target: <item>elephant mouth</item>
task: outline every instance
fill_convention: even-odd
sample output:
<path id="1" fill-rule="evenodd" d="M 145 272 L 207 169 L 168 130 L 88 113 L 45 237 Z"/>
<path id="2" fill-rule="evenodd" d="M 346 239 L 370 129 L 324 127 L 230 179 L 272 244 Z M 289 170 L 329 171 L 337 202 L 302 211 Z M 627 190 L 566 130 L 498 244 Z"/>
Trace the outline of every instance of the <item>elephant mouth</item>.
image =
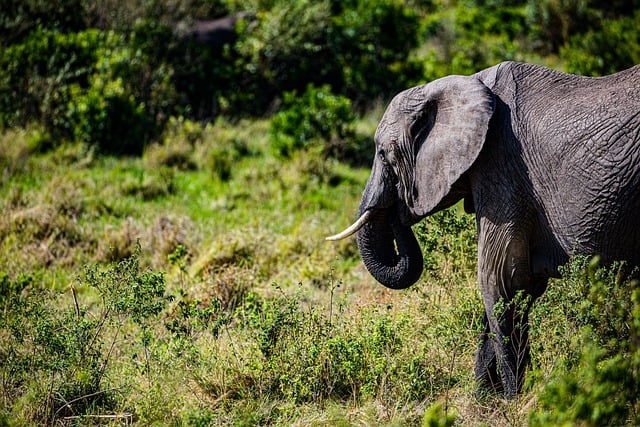
<path id="1" fill-rule="evenodd" d="M 376 215 L 376 210 L 372 209 L 366 209 L 358 218 L 358 219 L 344 230 L 336 234 L 326 237 L 325 240 L 330 241 L 336 241 L 345 239 L 355 234 L 364 226 L 372 220 Z M 404 227 L 410 227 L 417 223 L 419 220 L 414 217 L 408 208 L 397 208 L 397 220 L 396 225 Z"/>
<path id="2" fill-rule="evenodd" d="M 398 215 L 388 209 L 378 209 L 376 210 L 365 210 L 355 222 L 342 232 L 326 238 L 329 240 L 340 240 L 357 233 L 357 243 L 365 266 L 378 282 L 392 289 L 404 289 L 415 283 L 422 273 L 423 261 L 421 250 L 410 226 L 402 224 Z"/>
<path id="3" fill-rule="evenodd" d="M 372 216 L 372 210 L 366 210 L 354 223 L 341 232 L 331 236 L 325 238 L 325 240 L 330 241 L 336 241 L 344 239 L 358 232 L 364 225 L 368 223 Z"/>

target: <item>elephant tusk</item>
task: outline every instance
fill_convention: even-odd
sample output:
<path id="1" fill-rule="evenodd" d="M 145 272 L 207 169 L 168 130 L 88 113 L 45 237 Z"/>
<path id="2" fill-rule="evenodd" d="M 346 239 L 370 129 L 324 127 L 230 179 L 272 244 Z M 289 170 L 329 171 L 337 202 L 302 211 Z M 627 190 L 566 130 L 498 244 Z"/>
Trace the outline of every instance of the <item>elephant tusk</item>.
<path id="1" fill-rule="evenodd" d="M 358 231 L 363 226 L 369 221 L 372 211 L 368 210 L 358 218 L 355 223 L 354 223 L 342 232 L 332 236 L 326 237 L 326 241 L 335 241 L 344 239 L 352 235 Z"/>

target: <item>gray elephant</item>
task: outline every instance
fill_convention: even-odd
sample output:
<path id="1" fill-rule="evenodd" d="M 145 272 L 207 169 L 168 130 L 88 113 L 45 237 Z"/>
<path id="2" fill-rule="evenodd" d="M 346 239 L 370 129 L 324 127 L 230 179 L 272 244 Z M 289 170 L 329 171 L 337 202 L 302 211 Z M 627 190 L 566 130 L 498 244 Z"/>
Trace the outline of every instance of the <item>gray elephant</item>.
<path id="1" fill-rule="evenodd" d="M 559 276 L 558 269 L 573 253 L 600 254 L 605 261 L 626 260 L 632 266 L 640 266 L 640 65 L 610 76 L 593 78 L 571 75 L 530 64 L 505 62 L 470 76 L 450 76 L 401 92 L 391 101 L 375 134 L 376 151 L 371 174 L 363 194 L 357 221 L 342 233 L 328 238 L 335 241 L 357 232 L 357 243 L 366 268 L 379 282 L 392 289 L 408 288 L 419 279 L 424 265 L 421 250 L 410 227 L 425 217 L 464 199 L 465 211 L 476 214 L 478 241 L 478 280 L 484 304 L 484 329 L 476 355 L 476 381 L 512 397 L 520 391 L 529 357 L 528 314 L 532 302 L 544 292 L 549 278 Z M 512 303 L 517 294 L 524 292 L 526 304 L 516 310 Z M 494 313 L 494 306 L 502 299 L 505 309 Z"/>

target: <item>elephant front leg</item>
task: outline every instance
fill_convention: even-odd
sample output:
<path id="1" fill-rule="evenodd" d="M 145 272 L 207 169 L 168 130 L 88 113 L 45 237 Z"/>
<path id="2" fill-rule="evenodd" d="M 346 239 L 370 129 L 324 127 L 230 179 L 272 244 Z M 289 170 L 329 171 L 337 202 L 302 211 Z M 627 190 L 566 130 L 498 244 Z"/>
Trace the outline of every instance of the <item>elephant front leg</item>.
<path id="1" fill-rule="evenodd" d="M 502 387 L 496 387 L 497 391 L 502 391 L 507 398 L 515 397 L 520 391 L 524 382 L 525 373 L 530 361 L 529 329 L 528 314 L 531 304 L 531 299 L 526 293 L 518 293 L 512 300 L 499 300 L 494 306 L 493 312 L 488 319 L 490 333 L 487 345 L 493 347 L 495 358 L 495 368 Z"/>
<path id="2" fill-rule="evenodd" d="M 492 391 L 496 393 L 502 393 L 502 383 L 497 368 L 497 360 L 493 341 L 486 313 L 484 311 L 482 320 L 483 330 L 480 336 L 475 357 L 475 379 L 479 392 Z"/>
<path id="3" fill-rule="evenodd" d="M 476 378 L 485 386 L 490 385 L 493 390 L 502 391 L 506 397 L 514 397 L 521 389 L 524 379 L 524 374 L 530 359 L 529 354 L 528 315 L 533 298 L 528 292 L 532 284 L 532 280 L 526 239 L 518 239 L 503 230 L 492 235 L 504 236 L 504 240 L 498 241 L 494 238 L 489 247 L 485 236 L 479 235 L 479 283 L 485 307 L 484 327 L 476 357 Z"/>

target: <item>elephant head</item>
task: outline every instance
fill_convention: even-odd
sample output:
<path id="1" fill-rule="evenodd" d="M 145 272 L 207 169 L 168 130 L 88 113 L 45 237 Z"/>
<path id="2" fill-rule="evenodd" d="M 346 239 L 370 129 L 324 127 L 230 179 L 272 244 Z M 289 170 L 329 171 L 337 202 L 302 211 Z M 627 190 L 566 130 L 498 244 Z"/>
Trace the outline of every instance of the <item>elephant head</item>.
<path id="1" fill-rule="evenodd" d="M 391 102 L 381 120 L 375 135 L 376 150 L 371 174 L 363 194 L 357 221 L 343 232 L 326 239 L 331 240 L 342 239 L 357 232 L 357 242 L 364 264 L 375 279 L 389 288 L 400 289 L 409 287 L 419 279 L 423 266 L 423 257 L 411 226 L 429 214 L 450 206 L 464 196 L 459 183 L 463 175 L 474 163 L 483 147 L 495 103 L 493 93 L 476 77 L 449 76 L 424 85 L 412 88 L 398 94 Z"/>

